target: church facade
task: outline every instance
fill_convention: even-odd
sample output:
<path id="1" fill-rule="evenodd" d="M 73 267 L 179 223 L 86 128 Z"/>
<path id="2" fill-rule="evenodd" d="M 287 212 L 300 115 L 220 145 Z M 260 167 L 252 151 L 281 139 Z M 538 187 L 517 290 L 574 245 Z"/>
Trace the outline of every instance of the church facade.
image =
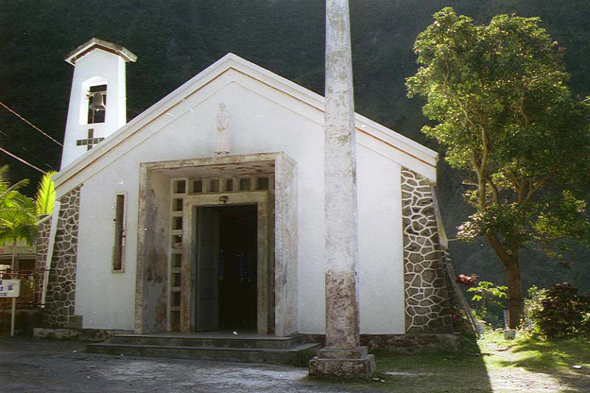
<path id="1" fill-rule="evenodd" d="M 135 55 L 124 48 L 95 38 L 70 53 L 66 60 L 75 66 L 61 170 L 55 177 L 57 203 L 53 216 L 40 224 L 37 266 L 50 272 L 38 281 L 39 295 L 45 305 L 44 320 L 47 326 L 132 331 L 137 333 L 229 330 L 288 336 L 296 333 L 321 336 L 325 331 L 324 142 L 324 98 L 233 54 L 226 55 L 128 123 L 125 119 L 125 65 L 136 60 Z M 446 241 L 435 196 L 437 153 L 357 113 L 356 117 L 359 257 L 358 281 L 361 335 L 402 335 L 412 333 L 452 333 L 450 297 L 444 264 Z"/>

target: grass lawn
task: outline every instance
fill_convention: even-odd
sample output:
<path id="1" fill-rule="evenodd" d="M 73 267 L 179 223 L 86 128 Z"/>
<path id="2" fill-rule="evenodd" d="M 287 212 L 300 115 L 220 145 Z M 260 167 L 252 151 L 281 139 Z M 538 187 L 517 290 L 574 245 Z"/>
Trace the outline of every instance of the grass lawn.
<path id="1" fill-rule="evenodd" d="M 371 388 L 385 391 L 406 392 L 562 392 L 590 392 L 590 342 L 586 339 L 575 339 L 549 342 L 521 334 L 514 340 L 504 340 L 502 333 L 490 332 L 479 340 L 464 338 L 458 352 L 443 352 L 413 355 L 399 355 L 387 353 L 377 353 L 377 377 L 382 381 L 371 381 Z"/>

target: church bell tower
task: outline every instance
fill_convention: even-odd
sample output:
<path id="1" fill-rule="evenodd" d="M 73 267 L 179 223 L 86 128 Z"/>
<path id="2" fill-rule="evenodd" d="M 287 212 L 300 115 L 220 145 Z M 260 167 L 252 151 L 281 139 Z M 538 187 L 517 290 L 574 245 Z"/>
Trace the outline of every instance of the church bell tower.
<path id="1" fill-rule="evenodd" d="M 93 38 L 77 48 L 65 57 L 65 61 L 75 66 L 69 104 L 62 156 L 61 168 L 65 167 L 110 135 L 126 123 L 126 84 L 125 67 L 127 62 L 136 62 L 137 56 L 124 47 L 97 38 Z"/>

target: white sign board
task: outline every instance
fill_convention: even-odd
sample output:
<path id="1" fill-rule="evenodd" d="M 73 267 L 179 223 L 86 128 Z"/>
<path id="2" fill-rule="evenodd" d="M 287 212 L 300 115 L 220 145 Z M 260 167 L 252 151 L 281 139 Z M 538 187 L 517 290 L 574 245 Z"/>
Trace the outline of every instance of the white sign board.
<path id="1" fill-rule="evenodd" d="M 0 280 L 0 298 L 5 297 L 14 298 L 19 297 L 20 293 L 20 280 Z"/>

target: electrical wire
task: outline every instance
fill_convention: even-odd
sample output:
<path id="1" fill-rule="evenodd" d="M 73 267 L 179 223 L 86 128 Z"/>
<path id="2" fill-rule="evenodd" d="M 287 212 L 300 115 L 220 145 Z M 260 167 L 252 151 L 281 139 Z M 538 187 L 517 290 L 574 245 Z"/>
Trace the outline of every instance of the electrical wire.
<path id="1" fill-rule="evenodd" d="M 37 167 L 23 159 L 11 153 L 0 147 L 0 151 L 11 157 L 15 159 L 44 174 L 46 174 L 46 172 Z"/>
<path id="2" fill-rule="evenodd" d="M 60 146 L 63 147 L 63 145 L 58 141 L 46 133 L 26 119 L 0 101 L 0 105 L 19 118 L 26 123 L 45 136 Z"/>

